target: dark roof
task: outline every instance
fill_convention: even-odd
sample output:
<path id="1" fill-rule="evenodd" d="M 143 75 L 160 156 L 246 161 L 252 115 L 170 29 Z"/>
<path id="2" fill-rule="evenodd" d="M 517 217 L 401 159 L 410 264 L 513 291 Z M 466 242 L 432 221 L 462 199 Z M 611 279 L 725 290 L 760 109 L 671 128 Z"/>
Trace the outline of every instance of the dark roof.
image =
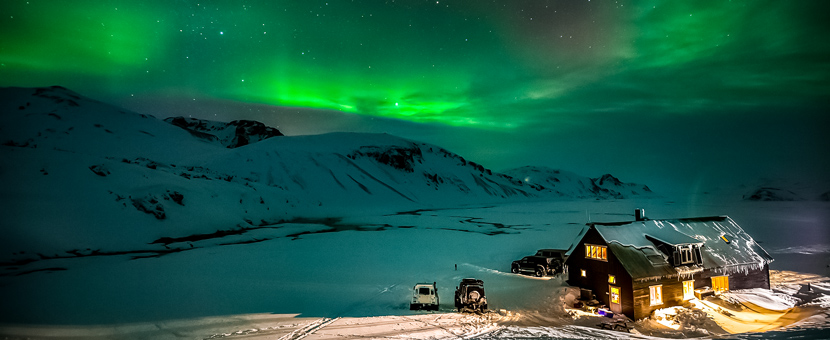
<path id="1" fill-rule="evenodd" d="M 589 223 L 588 225 L 596 229 L 609 246 L 610 250 L 621 262 L 623 266 L 633 278 L 638 279 L 675 276 L 701 269 L 718 269 L 728 272 L 744 270 L 748 267 L 759 268 L 773 261 L 771 256 L 746 233 L 740 226 L 727 216 L 654 220 L 607 223 Z M 668 257 L 657 249 L 656 241 L 672 245 L 695 244 L 701 246 L 702 268 L 689 267 L 675 268 L 668 261 Z M 729 242 L 723 241 L 722 236 L 726 237 Z"/>
<path id="2" fill-rule="evenodd" d="M 663 243 L 674 246 L 686 245 L 695 244 L 699 245 L 703 243 L 700 240 L 693 238 L 681 233 L 661 233 L 663 235 L 655 236 L 648 234 L 645 235 L 646 238 L 653 242 L 658 242 Z"/>

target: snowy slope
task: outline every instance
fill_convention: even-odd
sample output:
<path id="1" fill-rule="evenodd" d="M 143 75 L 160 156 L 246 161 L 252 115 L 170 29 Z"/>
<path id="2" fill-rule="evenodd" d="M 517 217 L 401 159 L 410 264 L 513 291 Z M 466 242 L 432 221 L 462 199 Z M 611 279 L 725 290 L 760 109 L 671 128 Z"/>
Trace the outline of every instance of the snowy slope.
<path id="1" fill-rule="evenodd" d="M 525 199 L 541 197 L 538 188 L 490 171 L 457 155 L 436 146 L 407 140 L 384 134 L 334 133 L 324 135 L 269 139 L 231 153 L 218 155 L 205 161 L 206 167 L 241 178 L 245 178 L 286 193 L 319 193 L 312 198 L 325 204 L 334 203 L 339 205 L 357 201 L 362 204 L 415 203 L 432 206 L 450 203 L 461 204 L 479 203 L 507 199 Z"/>
<path id="2" fill-rule="evenodd" d="M 579 175 L 572 172 L 544 167 L 527 166 L 506 171 L 507 175 L 541 187 L 557 196 L 577 198 L 597 198 L 601 199 L 616 198 L 621 199 L 625 198 L 654 196 L 653 192 L 645 185 L 632 183 L 624 183 L 610 174 L 606 174 L 598 178 L 591 178 Z"/>
<path id="3" fill-rule="evenodd" d="M 353 212 L 368 213 L 375 209 L 397 210 L 414 209 L 441 203 L 467 204 L 538 197 L 537 191 L 531 186 L 491 172 L 441 148 L 386 135 L 350 134 L 273 138 L 230 150 L 217 139 L 199 137 L 183 129 L 150 116 L 131 112 L 86 98 L 61 87 L 45 88 L 4 88 L 0 94 L 0 178 L 5 184 L 0 190 L 5 218 L 0 220 L 0 229 L 6 237 L 0 239 L 0 262 L 25 260 L 30 258 L 99 253 L 127 249 L 156 249 L 161 246 L 147 244 L 161 237 L 177 237 L 246 227 L 304 216 L 340 216 Z"/>
<path id="4" fill-rule="evenodd" d="M 251 122 L 238 125 L 190 120 L 185 129 L 152 117 L 91 100 L 62 87 L 0 89 L 0 170 L 0 199 L 7 216 L 0 220 L 0 230 L 6 237 L 0 239 L 0 262 L 15 263 L 35 258 L 98 254 L 121 251 L 166 251 L 165 245 L 153 241 L 261 227 L 300 218 L 363 215 L 379 211 L 404 211 L 424 208 L 558 198 L 625 197 L 624 186 L 611 176 L 596 181 L 569 176 L 587 188 L 553 186 L 549 189 L 490 170 L 439 147 L 384 134 L 347 133 L 269 138 L 280 132 Z M 246 137 L 248 144 L 243 146 L 238 137 Z"/>
<path id="5" fill-rule="evenodd" d="M 100 157 L 131 158 L 143 157 L 162 162 L 173 162 L 189 156 L 211 152 L 221 144 L 191 137 L 188 132 L 148 115 L 140 114 L 87 98 L 61 87 L 44 88 L 3 88 L 0 92 L 0 142 L 3 146 L 53 150 Z"/>

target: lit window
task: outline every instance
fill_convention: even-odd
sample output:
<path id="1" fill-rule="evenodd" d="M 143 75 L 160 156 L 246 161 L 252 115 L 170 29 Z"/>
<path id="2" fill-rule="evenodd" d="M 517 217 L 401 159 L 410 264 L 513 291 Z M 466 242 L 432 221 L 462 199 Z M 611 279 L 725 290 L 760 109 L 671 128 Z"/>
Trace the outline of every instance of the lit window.
<path id="1" fill-rule="evenodd" d="M 609 274 L 608 277 L 608 283 L 615 284 L 616 282 L 615 276 Z"/>
<path id="2" fill-rule="evenodd" d="M 695 297 L 694 294 L 694 280 L 683 281 L 683 299 L 685 300 L 689 300 Z"/>
<path id="3" fill-rule="evenodd" d="M 729 283 L 728 276 L 719 276 L 715 277 L 712 277 L 711 279 L 712 285 L 712 287 L 714 291 L 720 293 L 718 292 L 728 291 L 729 289 Z"/>
<path id="4" fill-rule="evenodd" d="M 586 277 L 587 275 L 586 271 L 584 269 L 582 270 L 581 271 L 581 275 L 582 277 Z"/>
<path id="5" fill-rule="evenodd" d="M 592 245 L 586 244 L 585 247 L 586 252 L 585 253 L 587 258 L 605 261 L 607 261 L 607 251 L 606 246 Z"/>
<path id="6" fill-rule="evenodd" d="M 650 297 L 650 305 L 654 306 L 655 305 L 661 305 L 663 304 L 662 297 L 662 285 L 657 285 L 655 286 L 651 286 L 649 287 Z"/>

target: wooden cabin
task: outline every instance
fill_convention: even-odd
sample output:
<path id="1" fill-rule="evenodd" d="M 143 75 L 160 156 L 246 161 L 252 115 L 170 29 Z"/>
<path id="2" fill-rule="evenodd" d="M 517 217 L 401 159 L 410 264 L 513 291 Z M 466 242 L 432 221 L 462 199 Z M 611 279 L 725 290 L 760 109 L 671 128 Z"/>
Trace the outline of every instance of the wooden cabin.
<path id="1" fill-rule="evenodd" d="M 769 263 L 773 261 L 769 254 L 752 239 L 740 226 L 727 216 L 652 220 L 645 218 L 638 209 L 634 221 L 607 223 L 588 223 L 588 228 L 573 249 L 566 263 L 569 269 L 568 283 L 591 291 L 599 302 L 609 307 L 612 312 L 624 314 L 636 320 L 648 317 L 655 310 L 683 304 L 687 300 L 704 295 L 730 290 L 756 288 L 769 288 Z"/>

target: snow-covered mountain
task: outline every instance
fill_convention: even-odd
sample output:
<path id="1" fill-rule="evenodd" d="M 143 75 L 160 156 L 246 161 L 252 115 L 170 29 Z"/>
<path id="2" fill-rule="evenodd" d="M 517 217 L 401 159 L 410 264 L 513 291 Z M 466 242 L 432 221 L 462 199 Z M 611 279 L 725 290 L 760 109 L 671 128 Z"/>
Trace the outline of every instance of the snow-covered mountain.
<path id="1" fill-rule="evenodd" d="M 800 201 L 804 199 L 797 194 L 789 190 L 785 189 L 769 187 L 760 187 L 754 189 L 741 197 L 745 200 L 754 201 Z"/>
<path id="2" fill-rule="evenodd" d="M 260 122 L 247 120 L 237 120 L 227 123 L 193 118 L 177 117 L 170 117 L 163 120 L 192 132 L 197 137 L 209 139 L 216 138 L 223 145 L 229 148 L 235 148 L 257 142 L 266 139 L 283 135 L 279 130 L 267 126 Z"/>
<path id="3" fill-rule="evenodd" d="M 0 142 L 3 146 L 27 149 L 47 150 L 93 156 L 131 159 L 141 157 L 149 158 L 162 162 L 173 162 L 192 155 L 209 153 L 222 145 L 215 141 L 208 141 L 193 137 L 186 131 L 166 123 L 152 116 L 133 112 L 84 97 L 74 92 L 58 86 L 47 88 L 3 88 L 0 93 Z"/>
<path id="4" fill-rule="evenodd" d="M 750 185 L 741 186 L 742 191 L 741 199 L 749 201 L 826 201 L 830 200 L 830 183 L 826 182 L 811 182 L 797 181 L 780 178 L 763 178 Z"/>
<path id="5" fill-rule="evenodd" d="M 402 211 L 430 207 L 551 198 L 626 197 L 637 191 L 608 175 L 592 181 L 573 175 L 558 179 L 576 182 L 571 187 L 527 180 L 528 175 L 512 176 L 496 173 L 440 147 L 384 134 L 347 133 L 269 138 L 280 134 L 277 130 L 252 122 L 221 123 L 183 119 L 162 120 L 92 100 L 61 87 L 42 88 L 0 88 L 0 179 L 5 183 L 0 189 L 5 218 L 0 220 L 0 230 L 5 234 L 0 243 L 0 262 L 25 259 L 35 253 L 50 257 L 55 251 L 83 254 L 110 249 L 142 249 L 156 239 L 256 227 L 308 216 L 342 216 L 358 212 L 368 214 L 377 209 Z"/>
<path id="6" fill-rule="evenodd" d="M 541 186 L 545 192 L 552 192 L 555 196 L 578 198 L 597 198 L 602 199 L 613 198 L 620 199 L 638 196 L 654 196 L 653 192 L 646 185 L 631 183 L 624 183 L 610 174 L 606 174 L 598 178 L 591 178 L 566 171 L 546 167 L 526 166 L 505 171 L 506 175 L 519 179 L 527 183 Z"/>

